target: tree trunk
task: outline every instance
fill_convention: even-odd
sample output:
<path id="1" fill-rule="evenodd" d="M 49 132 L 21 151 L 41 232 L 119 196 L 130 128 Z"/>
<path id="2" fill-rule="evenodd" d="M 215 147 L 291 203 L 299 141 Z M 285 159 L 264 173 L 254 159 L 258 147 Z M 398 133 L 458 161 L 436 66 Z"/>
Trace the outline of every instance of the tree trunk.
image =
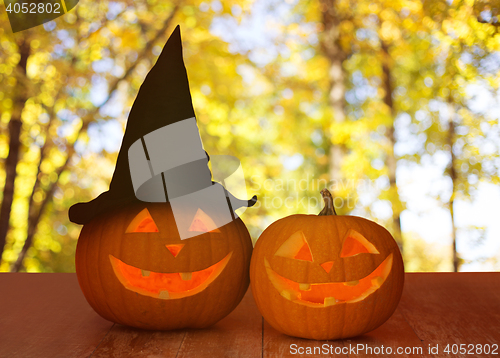
<path id="1" fill-rule="evenodd" d="M 328 73 L 329 85 L 329 91 L 328 96 L 329 104 L 333 114 L 333 120 L 337 122 L 344 122 L 346 118 L 346 102 L 345 97 L 346 89 L 345 82 L 347 77 L 343 67 L 343 63 L 347 57 L 346 53 L 342 48 L 340 42 L 340 23 L 342 19 L 338 15 L 336 8 L 336 1 L 320 0 L 320 6 L 322 14 L 323 32 L 320 41 L 321 47 L 330 64 Z M 331 144 L 329 156 L 329 169 L 330 179 L 335 183 L 340 184 L 344 177 L 341 171 L 342 162 L 346 152 L 345 146 L 341 144 Z M 335 133 L 331 133 L 330 136 L 335 136 Z"/>
<path id="2" fill-rule="evenodd" d="M 455 223 L 454 210 L 454 201 L 456 192 L 457 180 L 457 174 L 455 168 L 456 163 L 456 159 L 455 155 L 453 151 L 453 147 L 455 140 L 455 124 L 454 120 L 455 114 L 455 108 L 450 95 L 448 103 L 449 118 L 448 123 L 448 136 L 447 136 L 450 153 L 449 175 L 452 183 L 452 192 L 448 204 L 448 209 L 449 209 L 452 227 L 452 250 L 453 268 L 454 272 L 458 272 L 460 268 L 460 259 L 457 252 L 456 227 Z"/>
<path id="3" fill-rule="evenodd" d="M 9 137 L 9 152 L 5 162 L 5 170 L 6 174 L 2 202 L 0 210 L 0 262 L 5 246 L 8 232 L 10 228 L 10 223 L 11 211 L 15 189 L 16 171 L 19 160 L 19 154 L 21 146 L 22 112 L 28 97 L 28 91 L 26 87 L 26 69 L 28 57 L 30 56 L 30 42 L 25 35 L 20 41 L 18 45 L 20 58 L 16 68 L 16 87 L 14 91 L 13 109 L 10 121 L 8 125 Z"/>
<path id="4" fill-rule="evenodd" d="M 396 142 L 395 133 L 394 122 L 396 114 L 392 97 L 393 91 L 391 69 L 391 58 L 389 52 L 388 46 L 383 40 L 381 43 L 381 47 L 383 59 L 382 63 L 384 78 L 383 77 L 384 97 L 384 102 L 389 109 L 391 118 L 390 124 L 386 126 L 385 135 L 389 143 L 389 147 L 386 156 L 385 163 L 388 171 L 390 196 L 392 207 L 392 229 L 394 237 L 402 253 L 403 251 L 403 246 L 401 224 L 401 216 L 402 206 L 396 181 L 397 159 L 394 150 Z"/>
<path id="5" fill-rule="evenodd" d="M 57 187 L 57 183 L 63 171 L 67 168 L 68 164 L 72 157 L 75 149 L 71 148 L 70 153 L 69 151 L 65 163 L 56 171 L 57 175 L 57 178 L 54 184 L 50 186 L 49 190 L 46 190 L 45 197 L 37 211 L 33 207 L 30 207 L 29 215 L 28 220 L 28 227 L 26 239 L 22 249 L 19 254 L 17 259 L 11 268 L 11 272 L 18 272 L 23 266 L 23 261 L 26 254 L 29 248 L 31 247 L 36 230 L 39 222 L 43 214 L 46 207 L 51 201 L 54 193 Z"/>

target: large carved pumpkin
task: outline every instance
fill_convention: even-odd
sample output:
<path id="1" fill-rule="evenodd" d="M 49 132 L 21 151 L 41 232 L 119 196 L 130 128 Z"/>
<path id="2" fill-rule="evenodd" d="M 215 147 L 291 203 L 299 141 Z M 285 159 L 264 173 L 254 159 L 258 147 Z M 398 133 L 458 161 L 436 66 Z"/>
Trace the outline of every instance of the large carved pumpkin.
<path id="1" fill-rule="evenodd" d="M 294 215 L 277 221 L 267 228 L 259 238 L 254 249 L 250 269 L 251 285 L 256 304 L 267 322 L 280 332 L 293 336 L 320 340 L 352 337 L 375 329 L 387 320 L 395 310 L 401 297 L 404 280 L 404 269 L 401 254 L 395 241 L 386 229 L 373 222 L 359 217 L 334 215 L 330 193 L 325 190 L 321 192 L 327 205 L 320 215 Z"/>
<path id="2" fill-rule="evenodd" d="M 188 230 L 200 232 L 198 236 L 185 240 L 179 238 L 172 211 L 168 203 L 140 203 L 97 217 L 83 227 L 76 250 L 76 271 L 81 288 L 88 302 L 102 317 L 117 323 L 147 329 L 169 330 L 188 327 L 201 328 L 212 325 L 230 313 L 241 300 L 249 285 L 249 267 L 252 245 L 248 231 L 240 218 L 220 228 L 215 227 L 213 219 L 199 209 Z"/>

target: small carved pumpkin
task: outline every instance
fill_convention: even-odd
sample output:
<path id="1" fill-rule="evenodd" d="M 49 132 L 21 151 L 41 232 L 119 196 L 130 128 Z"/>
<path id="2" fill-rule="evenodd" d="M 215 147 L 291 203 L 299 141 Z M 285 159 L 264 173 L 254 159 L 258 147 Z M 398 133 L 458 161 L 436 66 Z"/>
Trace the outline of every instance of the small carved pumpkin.
<path id="1" fill-rule="evenodd" d="M 200 328 L 212 325 L 230 313 L 240 302 L 249 285 L 249 267 L 252 245 L 249 233 L 240 218 L 217 229 L 213 219 L 201 210 L 196 213 L 189 230 L 199 232 L 198 236 L 185 240 L 180 239 L 169 203 L 138 203 L 95 218 L 83 227 L 76 250 L 76 270 L 81 289 L 90 305 L 104 318 L 117 323 L 146 329 L 167 330 L 189 327 Z"/>
<path id="2" fill-rule="evenodd" d="M 250 270 L 251 285 L 256 304 L 267 322 L 280 332 L 297 337 L 322 340 L 352 337 L 373 330 L 385 322 L 395 310 L 401 297 L 404 281 L 404 270 L 402 258 L 397 244 L 387 230 L 373 222 L 359 217 L 334 215 L 331 195 L 325 188 L 322 193 L 326 205 L 320 215 L 295 215 L 279 220 L 268 227 L 259 238 L 254 249 Z"/>

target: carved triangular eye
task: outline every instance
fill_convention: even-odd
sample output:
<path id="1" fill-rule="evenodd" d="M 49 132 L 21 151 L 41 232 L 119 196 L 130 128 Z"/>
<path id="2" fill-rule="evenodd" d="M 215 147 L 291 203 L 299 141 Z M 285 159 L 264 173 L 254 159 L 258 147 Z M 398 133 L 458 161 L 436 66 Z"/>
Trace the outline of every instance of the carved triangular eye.
<path id="1" fill-rule="evenodd" d="M 362 235 L 358 232 L 352 229 L 350 229 L 346 236 L 344 240 L 342 249 L 340 257 L 342 258 L 354 256 L 363 253 L 379 254 L 379 252 L 372 243 L 371 243 Z"/>
<path id="2" fill-rule="evenodd" d="M 160 232 L 146 207 L 145 209 L 138 214 L 136 216 L 130 223 L 125 232 L 127 233 L 142 232 Z"/>
<path id="3" fill-rule="evenodd" d="M 212 219 L 204 212 L 200 209 L 198 209 L 192 222 L 188 230 L 189 231 L 202 232 L 206 233 L 208 232 L 217 233 L 221 233 L 217 226 Z"/>
<path id="4" fill-rule="evenodd" d="M 275 255 L 278 256 L 300 260 L 309 261 L 313 262 L 313 259 L 311 251 L 304 234 L 302 231 L 297 231 L 288 238 L 280 247 L 276 252 Z"/>

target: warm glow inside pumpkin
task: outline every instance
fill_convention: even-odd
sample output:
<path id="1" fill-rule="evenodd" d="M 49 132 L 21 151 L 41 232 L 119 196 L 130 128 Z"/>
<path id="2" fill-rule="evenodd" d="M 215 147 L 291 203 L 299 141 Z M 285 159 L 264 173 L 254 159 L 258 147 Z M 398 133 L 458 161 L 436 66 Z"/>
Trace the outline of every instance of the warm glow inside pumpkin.
<path id="1" fill-rule="evenodd" d="M 115 274 L 123 285 L 130 290 L 145 295 L 161 299 L 177 299 L 193 295 L 198 293 L 205 289 L 209 284 L 215 280 L 226 266 L 231 256 L 230 252 L 224 259 L 205 269 L 193 272 L 169 273 L 160 273 L 143 270 L 126 264 L 109 254 Z"/>
<path id="2" fill-rule="evenodd" d="M 128 226 L 125 232 L 127 233 L 144 232 L 157 232 L 159 231 L 147 208 L 138 213 Z"/>
<path id="3" fill-rule="evenodd" d="M 328 211 L 326 206 L 320 215 L 295 215 L 279 220 L 268 227 L 257 241 L 252 258 L 250 271 L 252 290 L 258 307 L 265 319 L 277 330 L 289 335 L 313 339 L 332 339 L 352 337 L 374 329 L 386 321 L 397 307 L 402 291 L 404 279 L 403 262 L 397 245 L 391 235 L 382 226 L 362 218 L 349 216 L 336 216 L 332 207 Z M 325 203 L 333 202 L 330 193 L 323 191 Z"/>
<path id="4" fill-rule="evenodd" d="M 252 246 L 248 231 L 240 219 L 218 228 L 214 225 L 215 220 L 199 208 L 191 221 L 189 230 L 200 234 L 187 240 L 180 239 L 171 208 L 167 203 L 153 203 L 133 205 L 94 219 L 82 229 L 78 243 L 76 255 L 76 269 L 81 288 L 92 307 L 105 318 L 118 323 L 149 329 L 173 329 L 187 327 L 199 328 L 211 325 L 233 310 L 243 296 L 249 283 L 248 270 Z"/>
<path id="5" fill-rule="evenodd" d="M 204 212 L 200 209 L 199 208 L 188 230 L 190 231 L 205 232 L 209 232 L 220 233 L 220 231 L 217 227 L 212 219 Z"/>

